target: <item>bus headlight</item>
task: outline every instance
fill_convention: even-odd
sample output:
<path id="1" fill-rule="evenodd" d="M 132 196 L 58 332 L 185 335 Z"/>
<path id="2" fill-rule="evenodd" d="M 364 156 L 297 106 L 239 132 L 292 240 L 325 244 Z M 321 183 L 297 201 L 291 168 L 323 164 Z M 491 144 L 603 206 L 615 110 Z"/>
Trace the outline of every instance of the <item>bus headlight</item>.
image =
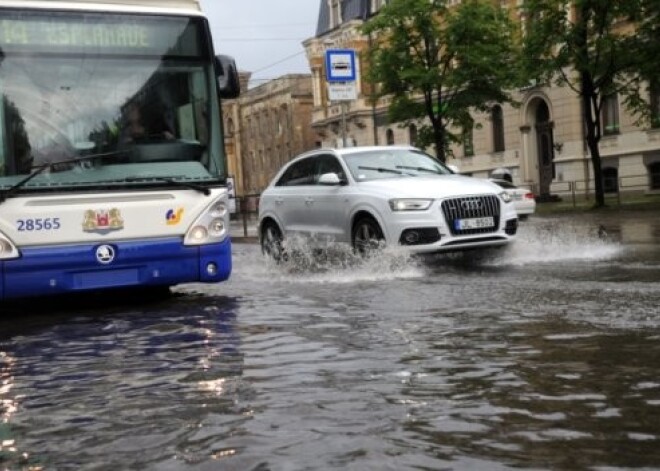
<path id="1" fill-rule="evenodd" d="M 189 237 L 191 242 L 204 243 L 208 236 L 208 231 L 205 227 L 201 226 L 194 226 L 189 232 Z"/>
<path id="2" fill-rule="evenodd" d="M 210 212 L 212 216 L 217 218 L 219 217 L 221 218 L 226 216 L 227 212 L 227 206 L 224 201 L 219 201 L 212 205 Z"/>
<path id="3" fill-rule="evenodd" d="M 213 237 L 218 237 L 225 233 L 225 224 L 223 219 L 217 218 L 213 220 L 212 220 L 210 224 L 209 225 L 209 234 Z"/>
<path id="4" fill-rule="evenodd" d="M 186 233 L 184 239 L 184 245 L 202 245 L 220 242 L 228 236 L 228 223 L 227 219 L 229 216 L 228 207 L 226 201 L 227 197 L 225 193 L 223 196 L 216 200 L 207 207 L 190 227 Z"/>
<path id="5" fill-rule="evenodd" d="M 18 258 L 20 255 L 15 245 L 6 237 L 0 233 L 0 260 L 4 260 Z"/>

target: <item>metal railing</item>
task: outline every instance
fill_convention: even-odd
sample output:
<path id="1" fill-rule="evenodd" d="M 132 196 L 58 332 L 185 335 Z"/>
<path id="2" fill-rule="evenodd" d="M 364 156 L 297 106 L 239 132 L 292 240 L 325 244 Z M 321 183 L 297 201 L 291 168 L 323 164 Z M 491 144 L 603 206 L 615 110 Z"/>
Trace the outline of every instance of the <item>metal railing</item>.
<path id="1" fill-rule="evenodd" d="M 615 199 L 620 206 L 622 199 L 622 194 L 644 193 L 655 189 L 651 187 L 651 178 L 649 174 L 641 175 L 627 175 L 614 178 L 610 177 L 604 177 L 605 192 L 604 194 L 606 199 Z M 578 180 L 558 182 L 553 182 L 550 189 L 550 194 L 562 197 L 569 197 L 574 207 L 578 205 L 578 200 L 591 200 L 595 195 L 595 183 L 593 179 L 586 180 Z M 538 195 L 536 183 L 531 185 L 520 185 L 527 188 L 535 194 Z"/>
<path id="2" fill-rule="evenodd" d="M 231 212 L 232 231 L 235 235 L 239 235 L 245 237 L 257 237 L 257 220 L 260 194 L 250 194 L 248 195 L 238 196 L 233 199 L 232 209 L 236 209 Z"/>

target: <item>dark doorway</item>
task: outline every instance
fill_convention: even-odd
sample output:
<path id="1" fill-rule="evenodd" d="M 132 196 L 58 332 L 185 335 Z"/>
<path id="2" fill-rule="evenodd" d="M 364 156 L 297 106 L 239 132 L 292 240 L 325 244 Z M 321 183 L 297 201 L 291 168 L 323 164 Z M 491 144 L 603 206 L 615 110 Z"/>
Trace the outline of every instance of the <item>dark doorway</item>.
<path id="1" fill-rule="evenodd" d="M 653 190 L 660 190 L 660 161 L 652 163 L 648 166 L 650 181 L 650 188 Z"/>
<path id="2" fill-rule="evenodd" d="M 539 168 L 539 197 L 541 200 L 550 199 L 550 187 L 555 175 L 553 137 L 553 124 L 550 120 L 548 105 L 542 100 L 538 106 L 536 112 L 536 127 L 537 149 Z"/>
<path id="3" fill-rule="evenodd" d="M 618 180 L 618 169 L 613 167 L 606 167 L 602 169 L 603 183 L 604 193 L 617 193 L 619 189 Z"/>

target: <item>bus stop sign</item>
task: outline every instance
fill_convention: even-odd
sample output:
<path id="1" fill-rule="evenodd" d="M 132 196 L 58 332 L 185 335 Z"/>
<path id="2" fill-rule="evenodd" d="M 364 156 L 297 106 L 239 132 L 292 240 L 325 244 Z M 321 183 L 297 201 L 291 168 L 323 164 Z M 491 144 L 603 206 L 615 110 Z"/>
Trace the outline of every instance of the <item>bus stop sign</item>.
<path id="1" fill-rule="evenodd" d="M 328 82 L 352 82 L 356 81 L 356 69 L 355 50 L 349 49 L 332 49 L 326 51 L 326 74 Z"/>

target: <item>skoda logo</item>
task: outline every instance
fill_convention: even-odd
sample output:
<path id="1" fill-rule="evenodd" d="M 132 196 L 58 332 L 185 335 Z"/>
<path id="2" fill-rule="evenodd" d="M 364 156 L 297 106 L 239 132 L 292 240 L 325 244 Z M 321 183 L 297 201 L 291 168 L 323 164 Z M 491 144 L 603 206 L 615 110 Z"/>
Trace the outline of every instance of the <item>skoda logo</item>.
<path id="1" fill-rule="evenodd" d="M 464 210 L 475 210 L 480 209 L 482 205 L 480 200 L 476 199 L 470 199 L 461 202 L 461 205 Z"/>
<path id="2" fill-rule="evenodd" d="M 112 246 L 108 245 L 100 245 L 96 250 L 96 258 L 99 263 L 104 264 L 108 264 L 112 263 L 115 257 L 115 250 Z"/>

